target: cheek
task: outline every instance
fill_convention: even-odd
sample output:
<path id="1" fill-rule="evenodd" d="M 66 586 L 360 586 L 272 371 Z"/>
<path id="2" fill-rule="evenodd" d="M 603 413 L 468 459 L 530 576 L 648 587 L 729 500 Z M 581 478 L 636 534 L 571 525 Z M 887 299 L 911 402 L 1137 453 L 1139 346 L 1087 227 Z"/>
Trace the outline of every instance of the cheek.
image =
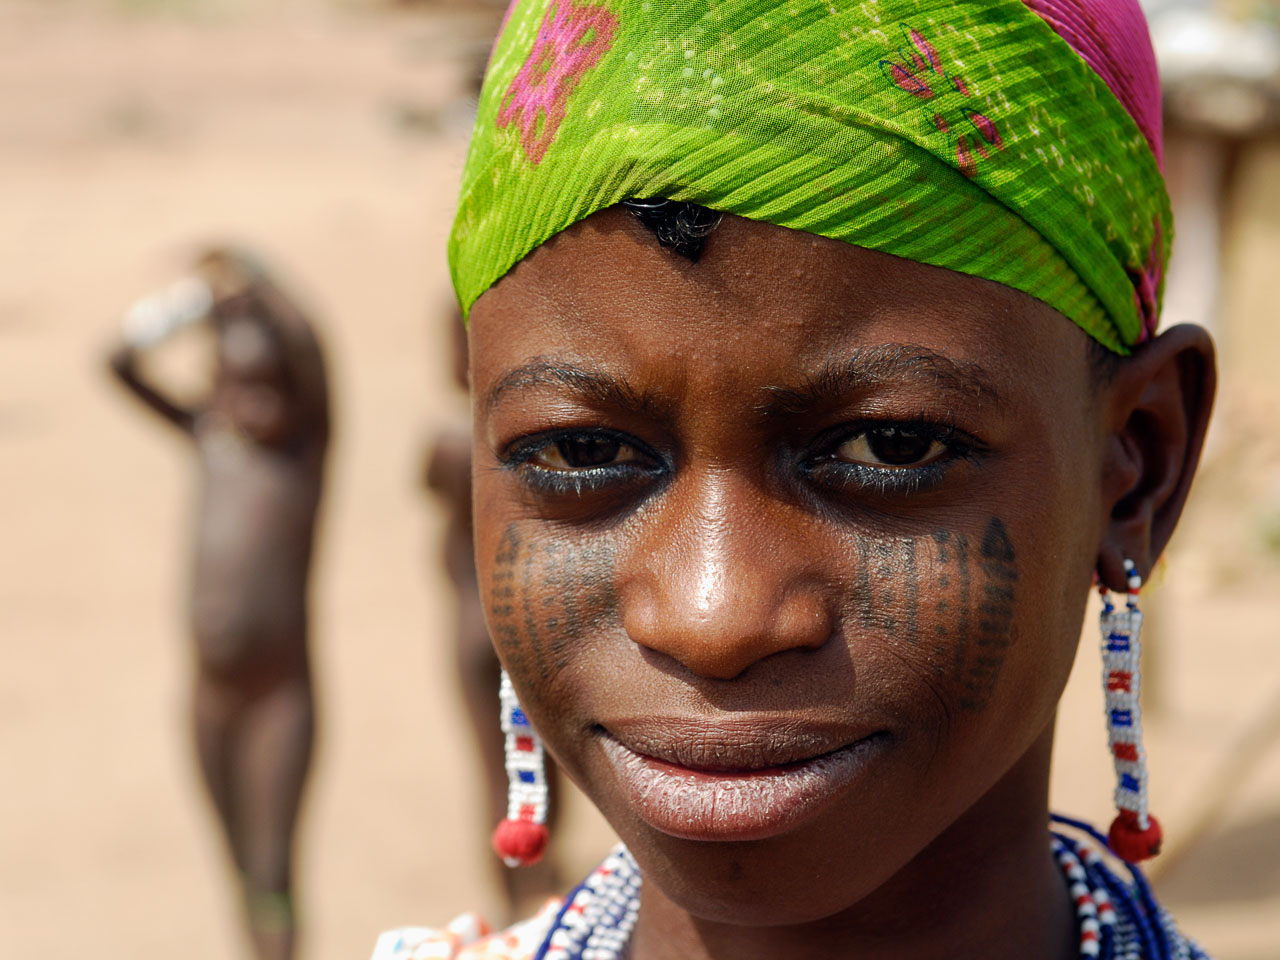
<path id="1" fill-rule="evenodd" d="M 936 537 L 938 565 L 937 581 L 940 593 L 936 603 L 932 626 L 935 644 L 944 647 L 951 657 L 948 672 L 956 686 L 961 710 L 984 711 L 997 687 L 1007 659 L 1019 636 L 1015 620 L 1020 575 L 1016 552 L 1003 522 L 997 517 L 990 518 L 978 544 L 961 535 Z"/>
<path id="2" fill-rule="evenodd" d="M 497 650 L 522 697 L 534 705 L 548 699 L 557 678 L 599 633 L 599 627 L 618 622 L 614 583 L 614 551 L 607 541 L 590 538 L 566 538 L 536 521 L 528 523 L 507 523 L 489 551 L 489 563 L 480 563 L 480 579 L 486 602 L 486 618 Z"/>
<path id="3" fill-rule="evenodd" d="M 847 546 L 857 560 L 842 600 L 843 618 L 855 648 L 866 643 L 865 655 L 875 661 L 883 657 L 884 670 L 909 670 L 948 716 L 985 713 L 1010 684 L 1022 684 L 1025 667 L 1043 661 L 1043 647 L 1057 631 L 1029 622 L 1034 613 L 1026 599 L 1036 593 L 1005 524 L 999 517 L 992 517 L 974 532 L 940 528 L 925 536 L 887 540 L 860 539 Z"/>

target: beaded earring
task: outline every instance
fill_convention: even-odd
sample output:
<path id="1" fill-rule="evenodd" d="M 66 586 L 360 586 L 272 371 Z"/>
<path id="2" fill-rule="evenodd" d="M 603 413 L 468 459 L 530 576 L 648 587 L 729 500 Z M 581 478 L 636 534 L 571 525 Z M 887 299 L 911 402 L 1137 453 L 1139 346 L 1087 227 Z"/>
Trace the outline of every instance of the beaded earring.
<path id="1" fill-rule="evenodd" d="M 529 866 L 541 859 L 548 841 L 547 817 L 548 791 L 545 772 L 543 744 L 522 709 L 509 677 L 504 668 L 500 681 L 501 723 L 505 738 L 505 764 L 509 783 L 507 818 L 499 823 L 492 836 L 493 848 L 508 867 Z"/>
<path id="2" fill-rule="evenodd" d="M 1128 589 L 1124 608 L 1118 610 L 1104 584 L 1098 587 L 1104 605 L 1100 618 L 1104 684 L 1109 745 L 1117 778 L 1114 800 L 1119 812 L 1110 828 L 1108 839 L 1112 851 L 1126 862 L 1134 863 L 1154 857 L 1161 850 L 1162 832 L 1158 820 L 1148 812 L 1148 774 L 1143 743 L 1139 701 L 1140 681 L 1140 634 L 1143 616 L 1138 606 L 1138 594 L 1143 582 L 1133 562 L 1126 559 L 1124 563 Z"/>

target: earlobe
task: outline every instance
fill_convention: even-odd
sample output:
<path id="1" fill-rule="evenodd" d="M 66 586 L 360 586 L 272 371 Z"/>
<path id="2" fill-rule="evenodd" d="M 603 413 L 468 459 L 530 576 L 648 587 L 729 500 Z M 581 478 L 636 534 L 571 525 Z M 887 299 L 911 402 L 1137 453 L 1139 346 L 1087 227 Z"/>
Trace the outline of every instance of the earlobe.
<path id="1" fill-rule="evenodd" d="M 1104 415 L 1108 434 L 1103 464 L 1103 498 L 1110 517 L 1099 549 L 1097 570 L 1101 581 L 1112 590 L 1125 589 L 1124 559 L 1131 558 L 1145 576 L 1166 547 L 1181 514 L 1199 461 L 1210 417 L 1216 385 L 1215 348 L 1207 332 L 1198 326 L 1183 325 L 1171 328 L 1135 350 L 1134 356 L 1123 362 L 1107 389 Z"/>

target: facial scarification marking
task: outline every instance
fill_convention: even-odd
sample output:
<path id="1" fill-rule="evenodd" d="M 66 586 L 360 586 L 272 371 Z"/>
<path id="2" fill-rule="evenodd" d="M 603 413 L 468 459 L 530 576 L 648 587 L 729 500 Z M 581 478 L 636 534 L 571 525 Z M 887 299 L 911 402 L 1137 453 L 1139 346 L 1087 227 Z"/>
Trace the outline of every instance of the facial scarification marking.
<path id="1" fill-rule="evenodd" d="M 992 516 L 976 552 L 965 534 L 942 528 L 921 538 L 858 539 L 849 611 L 865 630 L 919 647 L 933 675 L 958 691 L 958 703 L 964 710 L 981 711 L 990 701 L 1014 637 L 1013 619 L 1017 571 L 1015 550 L 1003 521 Z M 554 673 L 567 669 L 578 646 L 603 639 L 603 628 L 620 624 L 614 581 L 615 547 L 607 538 L 581 544 L 552 537 L 542 544 L 523 541 L 513 524 L 507 528 L 495 553 L 489 600 L 493 634 L 509 670 L 535 692 Z M 932 605 L 921 629 L 921 590 Z"/>
<path id="2" fill-rule="evenodd" d="M 964 694 L 962 705 L 967 709 L 980 710 L 985 707 L 994 691 L 1009 649 L 1016 635 L 1013 626 L 1015 587 L 1018 577 L 1014 547 L 1001 520 L 993 516 L 988 525 L 980 550 L 984 580 L 979 599 L 972 655 L 963 676 Z"/>
<path id="3" fill-rule="evenodd" d="M 491 633 L 509 669 L 519 674 L 525 673 L 525 659 L 516 618 L 516 566 L 519 556 L 521 544 L 515 525 L 511 524 L 506 529 L 495 552 L 490 591 L 490 601 Z"/>
<path id="4" fill-rule="evenodd" d="M 546 551 L 548 578 L 561 586 L 554 597 L 548 597 L 549 616 L 543 626 L 558 670 L 567 665 L 571 645 L 585 638 L 592 629 L 617 622 L 617 601 L 613 586 L 614 568 L 614 552 L 611 546 L 603 544 L 588 544 L 577 550 L 550 549 Z M 557 621 L 557 629 L 552 633 L 551 620 Z M 554 612 L 558 603 L 559 613 Z"/>
<path id="5" fill-rule="evenodd" d="M 971 575 L 969 565 L 969 548 L 967 536 L 940 528 L 932 536 L 935 551 L 936 583 L 940 593 L 935 609 L 936 621 L 931 642 L 933 671 L 937 676 L 960 675 L 965 667 L 966 649 L 969 638 Z"/>
<path id="6" fill-rule="evenodd" d="M 894 589 L 895 575 L 893 564 L 895 543 L 889 541 L 880 541 L 875 544 L 877 584 L 880 590 L 880 599 L 881 609 L 878 615 L 873 612 L 870 625 L 874 624 L 891 634 L 897 634 L 898 622 L 893 612 L 896 605 L 896 593 Z"/>
<path id="7" fill-rule="evenodd" d="M 908 641 L 914 644 L 919 642 L 919 624 L 918 620 L 919 608 L 919 573 L 917 563 L 917 541 L 913 539 L 903 542 L 904 559 L 905 607 L 905 636 Z"/>
<path id="8" fill-rule="evenodd" d="M 588 617 L 590 622 L 597 622 L 602 617 L 613 617 L 616 611 L 616 597 L 613 586 L 614 557 L 612 548 L 603 546 L 585 548 L 581 555 L 583 572 L 587 577 L 586 582 L 590 588 L 584 599 Z"/>
<path id="9" fill-rule="evenodd" d="M 863 538 L 858 541 L 858 565 L 855 577 L 856 609 L 859 621 L 863 627 L 893 635 L 913 644 L 919 642 L 919 595 L 920 591 L 917 541 L 913 538 L 882 540 Z"/>
<path id="10" fill-rule="evenodd" d="M 1013 545 L 1001 519 L 994 517 L 988 522 L 977 557 L 977 577 L 968 536 L 941 528 L 928 537 L 886 541 L 858 540 L 853 605 L 858 621 L 864 628 L 914 644 L 923 644 L 934 677 L 950 679 L 960 692 L 960 705 L 967 710 L 980 711 L 986 706 L 995 688 L 1013 636 L 1014 588 L 1018 578 Z M 920 627 L 921 549 L 931 552 L 935 601 L 928 633 L 922 639 Z"/>
<path id="11" fill-rule="evenodd" d="M 535 591 L 534 565 L 537 558 L 536 548 L 524 550 L 520 582 L 520 598 L 523 614 L 525 634 L 524 644 L 532 654 L 535 668 L 540 679 L 546 679 L 549 671 L 545 660 L 542 641 L 535 613 L 534 601 Z"/>
<path id="12" fill-rule="evenodd" d="M 547 594 L 542 601 L 544 616 L 542 627 L 547 640 L 553 665 L 556 670 L 564 670 L 568 662 L 565 653 L 567 645 L 566 633 L 574 628 L 578 620 L 577 604 L 573 581 L 566 576 L 566 565 L 561 557 L 564 548 L 557 542 L 548 543 L 545 550 L 547 571 L 546 578 Z"/>
<path id="13" fill-rule="evenodd" d="M 954 635 L 954 629 L 951 623 L 954 608 L 950 600 L 944 595 L 937 600 L 936 609 L 937 621 L 934 625 L 931 649 L 934 655 L 931 659 L 935 673 L 940 675 L 945 673 L 944 662 L 948 644 L 947 638 Z M 936 583 L 940 591 L 945 591 L 950 585 L 955 564 L 955 553 L 951 545 L 951 535 L 949 531 L 939 529 L 934 532 L 933 537 L 936 552 L 935 561 L 937 568 Z"/>
<path id="14" fill-rule="evenodd" d="M 588 544 L 580 547 L 553 538 L 542 544 L 521 539 L 513 524 L 506 530 L 495 554 L 490 593 L 491 632 L 518 687 L 536 694 L 541 682 L 569 665 L 573 644 L 588 637 L 593 629 L 618 622 L 615 592 L 613 586 L 614 552 L 611 546 Z"/>
<path id="15" fill-rule="evenodd" d="M 856 589 L 859 619 L 864 626 L 871 626 L 873 622 L 873 599 L 870 575 L 870 562 L 871 544 L 865 539 L 859 539 L 857 544 L 859 557 L 856 579 Z"/>

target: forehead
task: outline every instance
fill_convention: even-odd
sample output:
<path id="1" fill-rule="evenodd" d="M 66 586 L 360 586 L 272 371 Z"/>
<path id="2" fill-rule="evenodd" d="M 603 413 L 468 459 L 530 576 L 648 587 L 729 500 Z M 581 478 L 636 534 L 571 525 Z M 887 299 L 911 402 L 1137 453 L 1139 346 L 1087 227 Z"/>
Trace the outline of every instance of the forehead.
<path id="1" fill-rule="evenodd" d="M 539 247 L 477 301 L 470 318 L 474 385 L 479 392 L 533 357 L 586 361 L 635 378 L 708 382 L 727 390 L 734 384 L 782 385 L 819 376 L 836 360 L 854 355 L 880 359 L 906 347 L 936 361 L 936 369 L 964 371 L 1014 397 L 1061 386 L 1064 375 L 1073 389 L 1083 389 L 1086 337 L 1048 305 L 999 284 L 801 232 L 727 215 L 712 236 L 697 264 L 660 248 L 654 236 L 616 207 L 591 216 Z"/>

